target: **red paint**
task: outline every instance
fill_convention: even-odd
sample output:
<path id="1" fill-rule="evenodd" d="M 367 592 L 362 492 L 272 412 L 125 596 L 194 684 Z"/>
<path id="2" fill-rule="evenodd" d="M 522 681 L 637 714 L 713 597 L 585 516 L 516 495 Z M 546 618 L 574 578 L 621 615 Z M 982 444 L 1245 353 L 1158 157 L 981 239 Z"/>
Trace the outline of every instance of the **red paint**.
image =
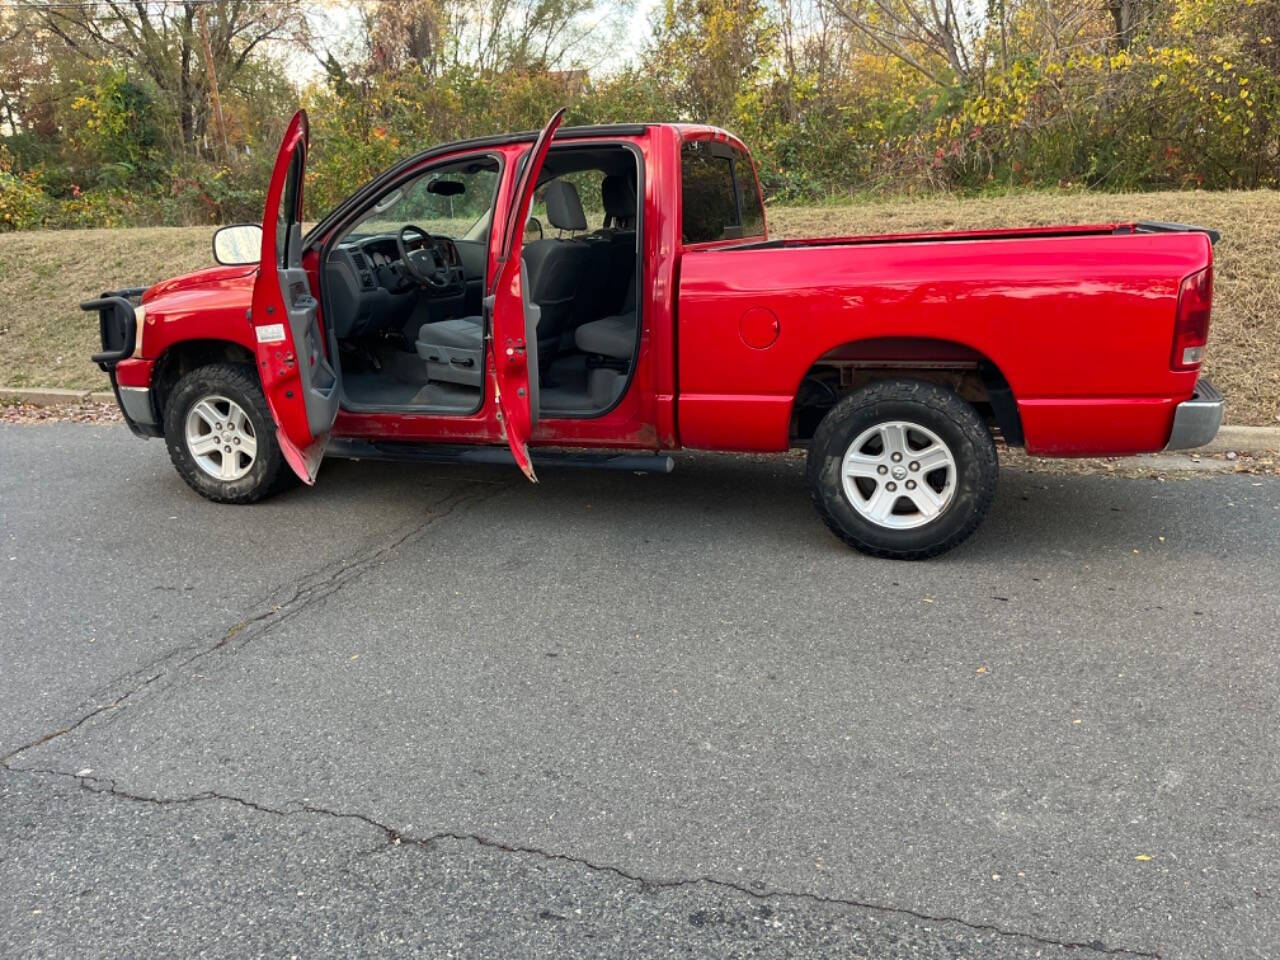
<path id="1" fill-rule="evenodd" d="M 530 403 L 531 385 L 529 367 L 528 339 L 537 335 L 526 330 L 522 289 L 522 241 L 535 187 L 553 136 L 567 111 L 561 107 L 541 132 L 520 175 L 498 244 L 500 266 L 490 291 L 494 298 L 492 322 L 492 361 L 487 368 L 502 427 L 516 463 L 530 481 L 537 482 L 528 449 L 528 445 L 537 416 Z"/>
<path id="2" fill-rule="evenodd" d="M 775 342 L 780 331 L 780 324 L 776 314 L 764 307 L 752 307 L 745 312 L 739 322 L 739 329 L 743 342 L 751 348 L 760 350 L 768 348 Z"/>
<path id="3" fill-rule="evenodd" d="M 781 451 L 789 446 L 794 398 L 805 375 L 821 358 L 973 367 L 984 361 L 998 368 L 1013 392 L 1030 452 L 1067 456 L 1156 450 L 1168 439 L 1175 404 L 1191 397 L 1199 368 L 1173 369 L 1175 322 L 1183 343 L 1202 341 L 1212 283 L 1193 280 L 1213 262 L 1209 239 L 1198 233 L 1137 234 L 1114 224 L 951 233 L 804 239 L 761 248 L 759 239 L 684 245 L 681 241 L 680 144 L 690 138 L 736 139 L 711 127 L 665 124 L 604 139 L 634 144 L 643 161 L 643 274 L 639 292 L 643 336 L 630 389 L 615 409 L 595 419 L 540 419 L 517 403 L 528 372 L 518 360 L 521 323 L 519 254 L 501 262 L 502 229 L 492 230 L 488 275 L 495 278 L 495 322 L 485 403 L 469 416 L 340 412 L 332 432 L 347 437 L 457 443 L 511 444 L 520 460 L 524 446 Z M 309 437 L 303 407 L 283 395 L 298 383 L 280 345 L 257 345 L 253 325 L 267 322 L 267 305 L 284 321 L 276 283 L 255 285 L 254 269 L 216 268 L 161 283 L 149 291 L 141 357 L 119 365 L 120 383 L 149 384 L 151 363 L 177 342 L 224 338 L 257 351 L 260 374 L 283 433 L 300 448 Z M 529 200 L 515 180 L 532 143 L 525 140 L 473 148 L 463 144 L 418 166 L 481 152 L 504 159 L 495 223 Z M 294 118 L 268 189 L 267 211 L 278 206 L 290 151 L 306 147 L 306 120 Z M 303 257 L 315 292 L 318 288 L 317 243 Z M 263 262 L 275 247 L 273 215 L 264 222 Z"/>
<path id="4" fill-rule="evenodd" d="M 260 262 L 252 293 L 252 347 L 258 360 L 258 375 L 277 426 L 277 436 L 286 460 L 298 475 L 309 484 L 313 482 L 324 438 L 313 434 L 307 418 L 297 350 L 277 272 L 279 264 L 278 246 L 284 239 L 277 236 L 280 213 L 286 201 L 285 187 L 296 158 L 300 155 L 304 163 L 309 141 L 309 129 L 305 111 L 300 111 L 291 119 L 275 162 L 266 198 Z M 304 177 L 299 175 L 293 211 L 284 211 L 300 222 L 302 218 Z M 264 340 L 261 329 L 283 326 L 283 340 Z"/>
<path id="5" fill-rule="evenodd" d="M 995 364 L 1008 382 L 1023 414 L 1027 448 L 1032 452 L 1106 453 L 1116 449 L 1160 449 L 1168 438 L 1174 403 L 1190 398 L 1198 373 L 1170 370 L 1169 355 L 1180 283 L 1211 260 L 1209 240 L 1196 233 L 1117 235 L 1107 228 L 1093 234 L 959 241 L 857 243 L 856 254 L 843 241 L 790 243 L 779 249 L 724 249 L 686 254 L 681 261 L 679 321 L 680 440 L 687 446 L 753 450 L 785 448 L 789 421 L 761 396 L 788 405 L 806 371 L 822 356 L 852 341 L 894 337 L 905 346 L 898 360 L 933 358 L 929 348 L 908 346 L 926 340 L 955 343 Z M 736 334 L 742 312 L 765 303 L 779 316 L 782 331 L 767 352 L 750 348 Z M 1109 406 L 1111 415 L 1094 419 L 1026 413 L 1027 403 L 1073 410 L 1081 399 Z M 770 413 L 743 417 L 736 444 L 718 415 L 707 417 L 710 397 L 716 410 L 753 407 Z M 1163 401 L 1162 437 L 1152 436 L 1148 404 Z M 689 403 L 697 408 L 694 422 L 684 416 Z"/>

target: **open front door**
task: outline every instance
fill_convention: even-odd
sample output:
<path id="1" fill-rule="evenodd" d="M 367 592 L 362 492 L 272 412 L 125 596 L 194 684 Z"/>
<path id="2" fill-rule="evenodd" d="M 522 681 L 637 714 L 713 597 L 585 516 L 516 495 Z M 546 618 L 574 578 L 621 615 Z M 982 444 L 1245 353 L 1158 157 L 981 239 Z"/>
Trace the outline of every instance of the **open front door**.
<path id="1" fill-rule="evenodd" d="M 526 296 L 522 275 L 522 246 L 524 231 L 537 181 L 553 136 L 565 114 L 565 108 L 560 108 L 539 135 L 519 175 L 502 228 L 495 278 L 486 302 L 489 319 L 491 354 L 489 368 L 492 372 L 495 396 L 506 438 L 518 466 L 532 482 L 537 482 L 528 450 L 528 440 L 537 419 L 538 391 L 537 325 L 540 311 Z"/>
<path id="2" fill-rule="evenodd" d="M 324 351 L 318 316 L 318 305 L 309 288 L 309 280 L 301 264 L 303 182 L 309 137 L 307 115 L 299 110 L 288 127 L 274 165 L 265 205 L 260 267 L 253 291 L 251 316 L 261 383 L 277 427 L 277 437 L 288 464 L 306 484 L 313 484 L 339 404 L 338 373 Z"/>

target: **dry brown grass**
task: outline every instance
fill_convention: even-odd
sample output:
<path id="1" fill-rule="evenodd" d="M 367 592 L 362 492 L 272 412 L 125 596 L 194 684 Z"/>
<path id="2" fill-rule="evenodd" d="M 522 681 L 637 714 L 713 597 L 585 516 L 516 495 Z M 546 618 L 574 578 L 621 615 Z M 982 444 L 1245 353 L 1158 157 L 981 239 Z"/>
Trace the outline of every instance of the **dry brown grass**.
<path id="1" fill-rule="evenodd" d="M 1275 424 L 1280 416 L 1280 191 L 1224 193 L 1080 194 L 1026 194 L 977 199 L 940 198 L 881 201 L 841 206 L 776 208 L 770 211 L 771 229 L 783 236 L 893 232 L 914 230 L 1153 219 L 1178 220 L 1219 228 L 1224 236 L 1217 248 L 1215 312 L 1206 371 L 1228 396 L 1228 419 L 1236 423 Z M 210 264 L 209 227 L 0 234 L 0 298 L 10 306 L 0 317 L 0 386 L 100 387 L 104 378 L 86 359 L 96 348 L 96 318 L 78 311 L 76 304 L 107 289 L 149 283 Z"/>
<path id="2" fill-rule="evenodd" d="M 103 388 L 107 378 L 87 359 L 99 349 L 97 317 L 79 310 L 78 303 L 108 290 L 148 284 L 212 264 L 211 229 L 206 227 L 41 231 L 0 234 L 0 301 L 9 305 L 0 316 L 0 385 Z"/>

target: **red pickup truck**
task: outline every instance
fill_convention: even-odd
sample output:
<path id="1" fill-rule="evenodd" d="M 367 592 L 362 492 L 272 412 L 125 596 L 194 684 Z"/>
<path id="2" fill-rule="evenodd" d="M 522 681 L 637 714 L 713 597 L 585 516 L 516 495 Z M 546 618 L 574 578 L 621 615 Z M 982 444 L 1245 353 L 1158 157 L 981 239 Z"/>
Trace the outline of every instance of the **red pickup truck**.
<path id="1" fill-rule="evenodd" d="M 807 479 L 819 515 L 848 544 L 873 555 L 913 559 L 940 554 L 972 534 L 993 501 L 998 471 L 996 438 L 1042 456 L 1106 455 L 1202 445 L 1215 436 L 1223 399 L 1199 374 L 1209 326 L 1213 232 L 1179 224 L 1145 223 L 796 240 L 770 239 L 753 162 L 740 140 L 709 126 L 661 124 L 558 129 L 563 110 L 541 131 L 446 144 L 413 156 L 361 187 L 308 231 L 302 231 L 308 128 L 305 113 L 293 117 L 275 163 L 262 224 L 226 226 L 213 235 L 217 266 L 141 289 L 114 291 L 81 306 L 99 314 L 103 350 L 92 358 L 108 371 L 127 423 L 140 436 L 164 437 L 177 471 L 198 493 L 219 502 L 255 502 L 297 477 L 312 484 L 323 454 L 357 458 L 514 463 L 531 481 L 542 464 L 669 471 L 669 450 L 774 451 L 808 447 Z"/>

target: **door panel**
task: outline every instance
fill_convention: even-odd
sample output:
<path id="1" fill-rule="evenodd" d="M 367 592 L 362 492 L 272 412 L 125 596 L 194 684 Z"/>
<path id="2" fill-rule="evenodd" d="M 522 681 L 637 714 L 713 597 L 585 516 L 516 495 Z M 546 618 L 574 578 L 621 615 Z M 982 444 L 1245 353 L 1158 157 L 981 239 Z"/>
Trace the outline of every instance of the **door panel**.
<path id="1" fill-rule="evenodd" d="M 277 438 L 288 463 L 305 483 L 313 484 L 332 425 L 337 416 L 340 394 L 337 369 L 328 360 L 320 330 L 317 304 L 302 266 L 301 219 L 308 130 L 306 114 L 299 110 L 290 123 L 275 162 L 264 211 L 261 258 L 252 301 L 251 320 L 254 326 L 258 368 L 267 401 L 277 426 Z"/>
<path id="2" fill-rule="evenodd" d="M 528 450 L 529 436 L 536 421 L 538 381 L 537 344 L 538 310 L 526 299 L 522 274 L 522 246 L 524 230 L 537 180 L 553 137 L 564 116 L 565 108 L 561 108 L 553 116 L 535 141 L 511 195 L 498 250 L 498 268 L 490 295 L 486 300 L 492 355 L 489 367 L 492 372 L 500 422 L 516 463 L 530 481 L 537 482 Z"/>
<path id="3" fill-rule="evenodd" d="M 334 421 L 338 399 L 336 371 L 323 348 L 324 338 L 319 324 L 317 300 L 311 295 L 307 273 L 302 267 L 290 267 L 279 270 L 279 283 L 286 296 L 286 308 L 297 356 L 301 358 L 300 374 L 304 384 L 303 396 L 309 430 L 313 438 L 327 433 Z"/>

